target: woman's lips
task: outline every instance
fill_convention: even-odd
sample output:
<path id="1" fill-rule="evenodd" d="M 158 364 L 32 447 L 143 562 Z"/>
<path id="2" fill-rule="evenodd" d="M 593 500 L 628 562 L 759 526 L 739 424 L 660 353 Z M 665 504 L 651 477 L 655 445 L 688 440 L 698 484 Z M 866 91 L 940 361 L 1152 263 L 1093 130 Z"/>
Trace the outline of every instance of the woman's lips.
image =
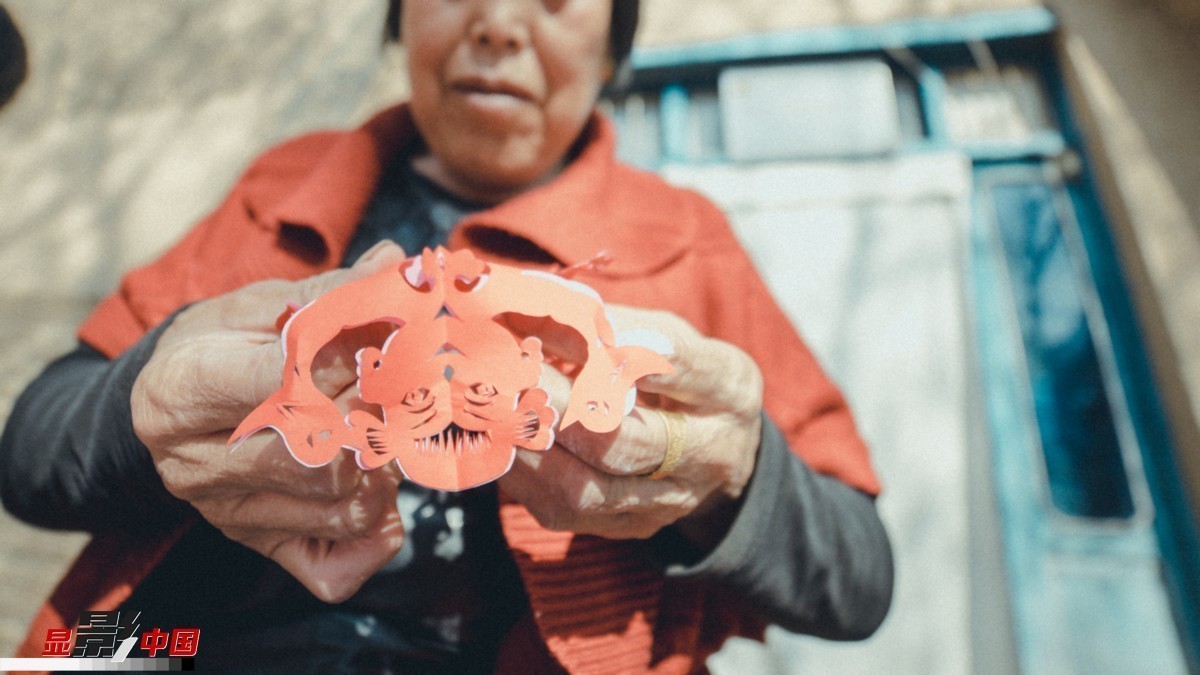
<path id="1" fill-rule="evenodd" d="M 481 112 L 506 115 L 515 113 L 536 102 L 536 98 L 529 90 L 508 81 L 479 78 L 463 78 L 452 82 L 451 89 L 464 98 L 467 104 Z"/>
<path id="2" fill-rule="evenodd" d="M 515 83 L 506 80 L 481 77 L 464 77 L 453 81 L 452 86 L 455 90 L 467 94 L 473 94 L 503 96 L 529 101 L 533 101 L 535 97 L 529 90 Z"/>

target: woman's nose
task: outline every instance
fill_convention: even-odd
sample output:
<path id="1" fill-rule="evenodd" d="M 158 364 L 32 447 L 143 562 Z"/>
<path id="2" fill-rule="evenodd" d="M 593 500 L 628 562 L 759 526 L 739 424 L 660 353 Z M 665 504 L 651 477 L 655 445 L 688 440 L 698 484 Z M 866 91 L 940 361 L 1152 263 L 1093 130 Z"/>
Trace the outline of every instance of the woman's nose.
<path id="1" fill-rule="evenodd" d="M 518 51 L 526 46 L 529 40 L 528 11 L 529 0 L 475 0 L 476 12 L 470 27 L 470 36 L 473 43 L 486 50 L 502 53 L 509 53 Z"/>

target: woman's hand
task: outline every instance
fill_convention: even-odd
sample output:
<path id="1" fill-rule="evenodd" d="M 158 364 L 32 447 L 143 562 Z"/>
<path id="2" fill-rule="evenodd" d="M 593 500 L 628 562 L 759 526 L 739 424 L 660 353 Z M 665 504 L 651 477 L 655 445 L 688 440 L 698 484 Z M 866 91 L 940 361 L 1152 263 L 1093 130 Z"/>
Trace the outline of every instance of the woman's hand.
<path id="1" fill-rule="evenodd" d="M 280 386 L 283 360 L 275 319 L 289 302 L 304 304 L 330 289 L 404 258 L 400 248 L 391 243 L 373 248 L 350 269 L 338 270 L 297 282 L 262 282 L 195 305 L 180 313 L 160 338 L 153 355 L 133 387 L 131 402 L 135 432 L 149 450 L 165 486 L 173 495 L 191 503 L 203 517 L 229 537 L 277 562 L 323 601 L 336 602 L 350 596 L 399 549 L 404 537 L 395 500 L 399 474 L 393 467 L 370 472 L 359 470 L 350 453 L 342 453 L 330 464 L 315 470 L 296 463 L 276 434 L 257 434 L 233 450 L 227 444 L 232 429 L 259 403 Z M 356 376 L 352 343 L 340 340 L 314 363 L 314 379 L 325 394 L 339 402 L 353 396 Z"/>
<path id="2" fill-rule="evenodd" d="M 576 425 L 558 432 L 555 444 L 547 453 L 520 450 L 512 470 L 501 481 L 501 488 L 522 504 L 547 528 L 614 538 L 646 538 L 672 523 L 701 550 L 710 550 L 726 532 L 740 496 L 754 469 L 761 428 L 762 374 L 751 358 L 733 345 L 703 336 L 685 321 L 670 313 L 611 306 L 607 307 L 619 330 L 650 329 L 668 337 L 675 350 L 669 357 L 676 372 L 643 378 L 638 384 L 642 400 L 614 433 L 596 434 Z M 564 335 L 560 341 L 552 327 L 519 321 L 514 330 L 535 332 L 543 338 L 545 352 L 579 363 L 578 342 Z M 657 409 L 681 414 L 683 425 L 672 430 L 670 436 L 684 436 L 682 453 L 675 468 L 659 480 L 648 477 L 662 466 L 670 442 L 667 420 Z M 571 381 L 548 367 L 541 380 L 559 409 L 564 409 Z"/>

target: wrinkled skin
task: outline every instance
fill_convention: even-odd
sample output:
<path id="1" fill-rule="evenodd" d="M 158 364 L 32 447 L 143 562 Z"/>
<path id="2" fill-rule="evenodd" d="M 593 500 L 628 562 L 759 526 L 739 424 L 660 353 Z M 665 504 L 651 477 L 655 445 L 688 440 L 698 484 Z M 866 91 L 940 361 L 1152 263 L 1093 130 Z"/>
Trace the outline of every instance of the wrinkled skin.
<path id="1" fill-rule="evenodd" d="M 545 528 L 617 539 L 646 538 L 671 525 L 704 552 L 721 540 L 737 510 L 738 501 L 754 469 L 761 432 L 763 381 L 759 368 L 745 352 L 726 342 L 701 335 L 693 326 L 670 312 L 609 305 L 608 312 L 614 325 L 623 331 L 645 329 L 664 335 L 674 349 L 669 357 L 674 372 L 644 377 L 638 381 L 639 402 L 618 428 L 608 433 L 592 433 L 579 424 L 561 430 L 549 452 L 518 451 L 513 468 L 499 480 L 503 492 L 527 508 Z M 666 427 L 653 409 L 667 409 L 682 413 L 686 421 L 686 442 L 679 467 L 666 479 L 650 480 L 645 477 L 661 464 L 667 444 Z M 510 321 L 517 334 L 537 333 L 542 338 L 544 354 L 575 363 L 582 357 L 577 340 L 540 320 Z M 550 392 L 552 404 L 561 405 L 571 393 L 573 381 L 552 368 L 544 369 L 540 386 Z"/>
<path id="2" fill-rule="evenodd" d="M 342 285 L 399 263 L 405 254 L 389 242 L 376 247 L 349 269 L 340 269 L 295 282 L 266 281 L 184 308 L 160 337 L 153 354 L 133 386 L 130 402 L 134 431 L 148 449 L 167 491 L 191 504 L 204 519 L 232 539 L 276 562 L 320 599 L 332 602 L 347 598 L 378 568 L 393 558 L 403 541 L 403 528 L 396 506 L 396 489 L 401 476 L 396 470 L 362 472 L 347 452 L 316 470 L 297 464 L 278 437 L 262 433 L 231 450 L 226 444 L 230 430 L 279 385 L 283 362 L 276 319 L 279 308 L 289 301 L 305 302 Z M 354 396 L 353 351 L 329 349 L 312 365 L 311 381 L 336 406 Z"/>

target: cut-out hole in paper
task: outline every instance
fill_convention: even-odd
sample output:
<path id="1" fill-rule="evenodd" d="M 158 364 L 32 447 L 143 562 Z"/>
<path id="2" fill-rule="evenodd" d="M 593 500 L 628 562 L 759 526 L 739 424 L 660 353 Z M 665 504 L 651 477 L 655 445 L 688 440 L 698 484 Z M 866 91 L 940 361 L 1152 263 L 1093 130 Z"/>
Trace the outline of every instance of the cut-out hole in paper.
<path id="1" fill-rule="evenodd" d="M 231 436 L 234 444 L 267 427 L 279 433 L 295 459 L 310 467 L 329 463 L 344 448 L 355 452 L 360 467 L 373 470 L 394 460 L 410 480 L 435 489 L 461 490 L 495 480 L 510 469 L 517 449 L 546 450 L 553 444 L 555 427 L 577 423 L 598 434 L 616 429 L 628 411 L 640 376 L 672 372 L 666 357 L 638 344 L 619 345 L 597 294 L 586 286 L 556 275 L 485 263 L 468 251 L 450 252 L 440 247 L 325 293 L 305 307 L 287 309 L 282 333 L 285 362 L 282 387 L 247 416 Z M 538 335 L 516 336 L 495 319 L 504 316 L 526 316 L 577 333 L 586 353 L 577 370 L 565 411 L 552 408 L 547 392 L 536 387 L 545 361 Z M 394 326 L 381 346 L 363 346 L 356 355 L 359 400 L 346 414 L 313 383 L 313 363 L 319 353 L 340 336 L 362 334 L 360 327 Z"/>

